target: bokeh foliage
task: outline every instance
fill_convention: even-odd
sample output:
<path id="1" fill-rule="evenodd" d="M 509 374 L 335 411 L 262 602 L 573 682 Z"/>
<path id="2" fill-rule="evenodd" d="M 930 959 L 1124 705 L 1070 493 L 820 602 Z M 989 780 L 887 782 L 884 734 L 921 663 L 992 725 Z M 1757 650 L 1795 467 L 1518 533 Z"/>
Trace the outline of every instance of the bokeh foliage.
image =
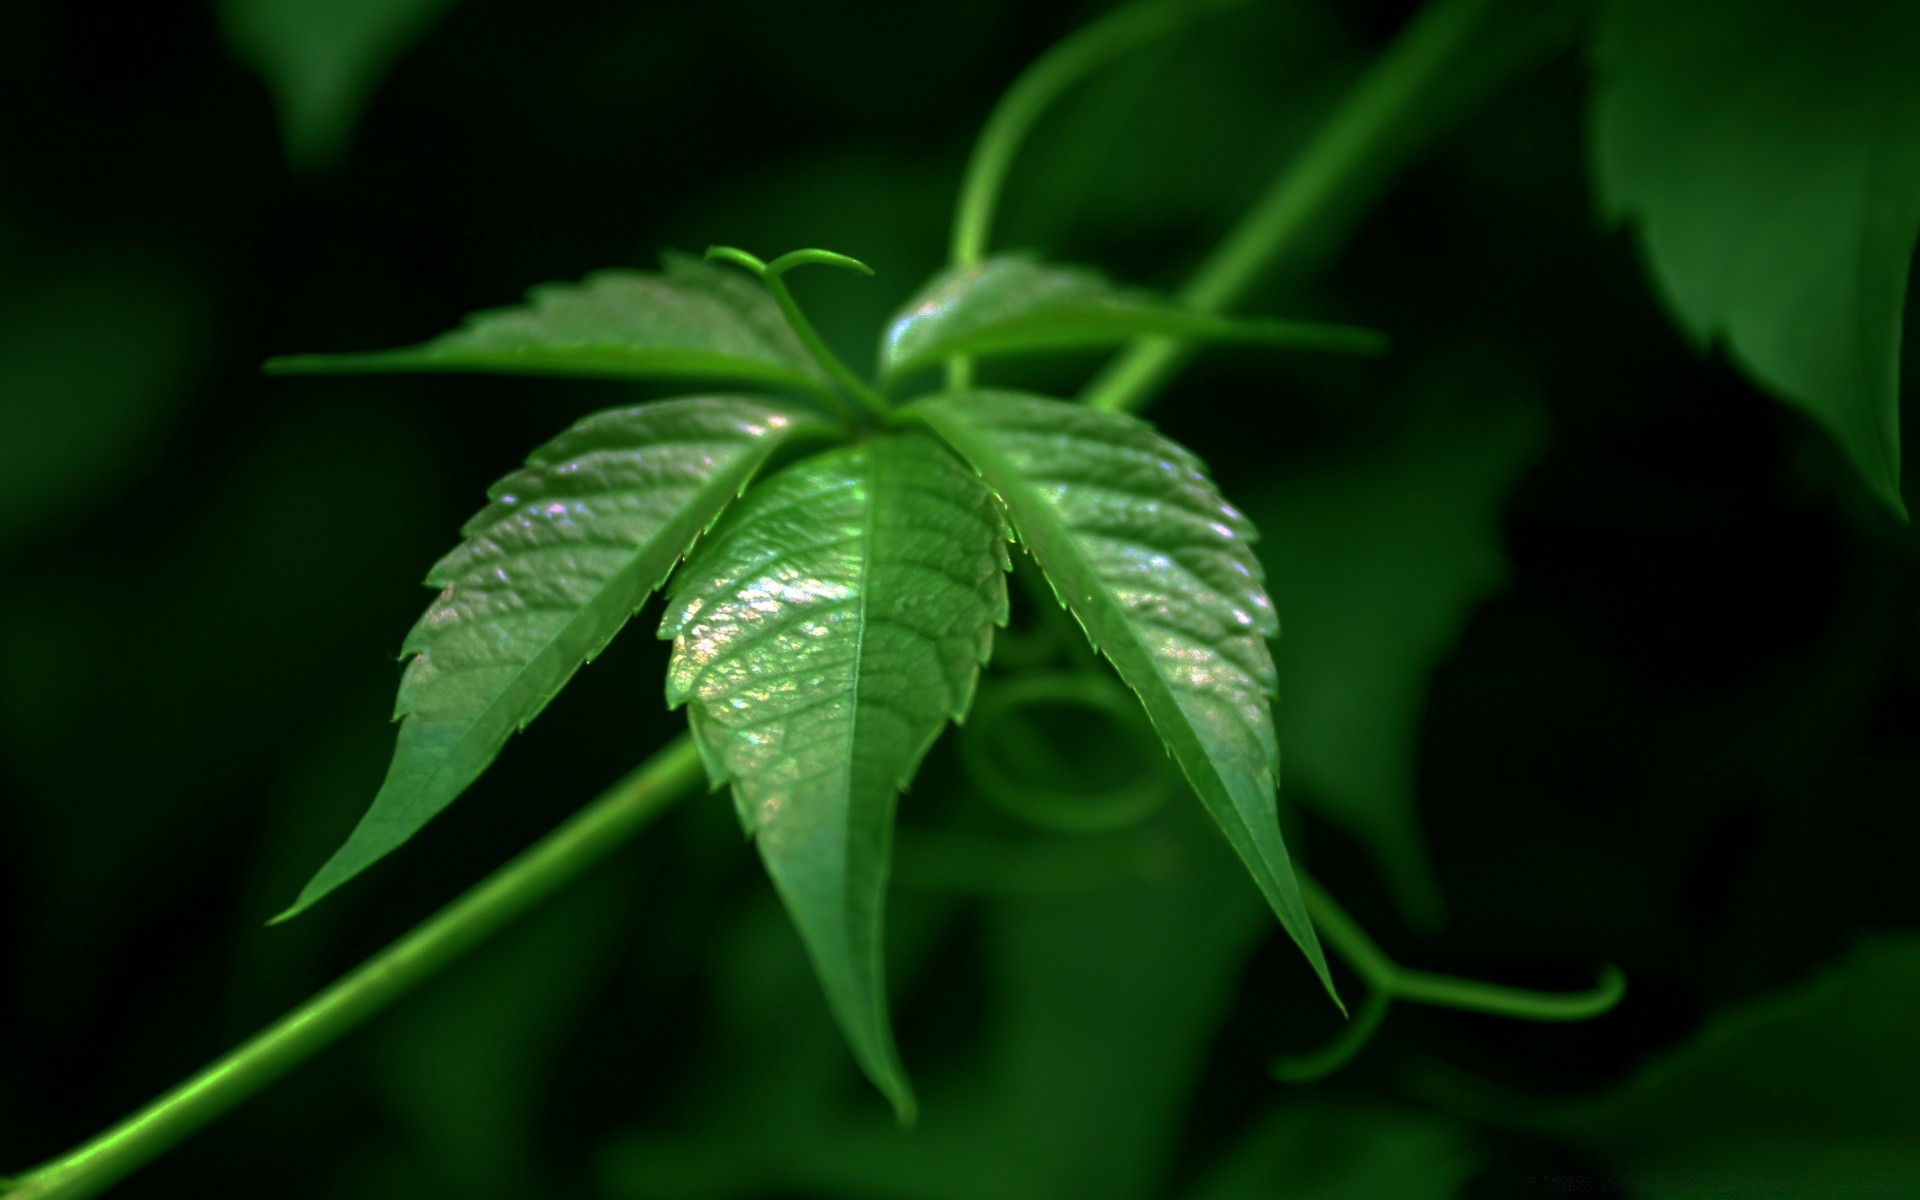
<path id="1" fill-rule="evenodd" d="M 1528 1177 L 1645 1170 L 1912 1171 L 1913 981 L 1906 851 L 1920 831 L 1920 589 L 1913 544 L 1823 426 L 1758 390 L 1798 388 L 1679 286 L 1654 194 L 1599 192 L 1641 226 L 1612 232 L 1595 219 L 1606 142 L 1590 62 L 1569 48 L 1446 138 L 1437 154 L 1246 306 L 1386 328 L 1396 352 L 1378 363 L 1212 351 L 1153 410 L 1260 523 L 1285 632 L 1277 647 L 1289 843 L 1402 959 L 1544 985 L 1583 985 L 1596 959 L 1623 963 L 1634 988 L 1620 1012 L 1592 1026 L 1532 1027 L 1437 1011 L 1398 1011 L 1366 1058 L 1311 1089 L 1272 1083 L 1267 1060 L 1332 1036 L 1336 1018 L 1219 843 L 1181 804 L 1112 834 L 1040 832 L 980 797 L 945 743 L 904 802 L 887 961 L 924 1116 L 903 1136 L 857 1080 L 794 936 L 721 796 L 688 805 L 603 872 L 353 1041 L 125 1186 L 123 1195 L 450 1196 L 1513 1195 Z M 798 282 L 825 335 L 850 359 L 942 259 L 948 204 L 969 139 L 1000 86 L 1094 7 L 558 3 L 60 6 L 45 0 L 12 17 L 0 130 L 0 938 L 0 1165 L 21 1165 L 118 1116 L 380 945 L 566 814 L 677 728 L 657 689 L 666 650 L 629 637 L 608 651 L 412 853 L 286 928 L 260 927 L 365 809 L 391 748 L 392 652 L 424 599 L 415 585 L 492 481 L 587 410 L 655 394 L 623 385 L 479 379 L 262 381 L 254 366 L 274 353 L 412 343 L 542 281 L 655 262 L 657 247 L 832 245 L 877 267 L 877 280 Z M 1274 0 L 1220 16 L 1113 69 L 1047 121 L 1016 170 L 1001 240 L 1146 283 L 1176 283 L 1405 20 L 1405 3 Z M 1057 751 L 1089 776 L 1138 752 L 1135 728 L 1061 712 Z M 990 367 L 988 380 L 1069 391 L 1092 361 Z M 1718 97 L 1746 82 L 1716 60 L 1689 80 Z M 327 24 L 326 59 L 300 24 L 356 8 L 360 30 Z M 1676 309 L 1695 339 L 1728 333 L 1729 358 L 1700 354 L 1670 323 Z M 1605 5 L 1618 54 L 1645 5 Z M 1015 637 L 1061 637 L 1017 595 Z M 1876 267 L 1903 279 L 1910 229 Z"/>

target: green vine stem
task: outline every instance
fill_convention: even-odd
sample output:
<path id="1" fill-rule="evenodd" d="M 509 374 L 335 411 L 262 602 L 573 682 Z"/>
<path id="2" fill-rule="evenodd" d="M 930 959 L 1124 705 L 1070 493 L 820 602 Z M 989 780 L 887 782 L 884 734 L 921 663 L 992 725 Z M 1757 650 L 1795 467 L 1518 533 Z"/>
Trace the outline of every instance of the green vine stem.
<path id="1" fill-rule="evenodd" d="M 1616 965 L 1604 964 L 1595 988 L 1575 993 L 1545 993 L 1406 968 L 1394 962 L 1313 878 L 1299 871 L 1300 888 L 1318 933 L 1368 986 L 1368 995 L 1357 1017 L 1327 1046 L 1308 1054 L 1284 1057 L 1276 1062 L 1272 1072 L 1284 1082 L 1304 1082 L 1319 1078 L 1342 1066 L 1363 1048 L 1380 1026 L 1392 1002 L 1399 1001 L 1459 1009 L 1515 1019 L 1549 1022 L 1571 1022 L 1591 1019 L 1609 1012 L 1625 997 L 1626 976 Z"/>
<path id="2" fill-rule="evenodd" d="M 744 250 L 726 246 L 713 246 L 704 255 L 709 260 L 725 261 L 746 269 L 761 279 L 781 312 L 806 349 L 839 385 L 873 415 L 884 418 L 891 407 L 882 395 L 842 362 L 825 343 L 798 305 L 784 281 L 783 275 L 796 267 L 812 264 L 830 265 L 868 276 L 875 274 L 869 266 L 851 257 L 822 249 L 803 249 L 790 252 L 767 264 Z"/>
<path id="3" fill-rule="evenodd" d="M 990 240 L 992 220 L 1012 162 L 1035 122 L 1058 98 L 1111 59 L 1159 39 L 1201 8 L 1200 4 L 1175 0 L 1143 0 L 1114 10 L 1058 42 L 1021 73 L 992 110 L 976 142 L 966 168 L 951 230 L 950 261 L 954 266 L 973 266 L 983 258 Z M 964 390 L 971 383 L 971 359 L 957 356 L 946 364 L 949 390 Z M 1225 7 L 1216 0 L 1207 7 Z"/>
<path id="4" fill-rule="evenodd" d="M 1431 0 L 1379 58 L 1292 163 L 1198 267 L 1178 294 L 1183 301 L 1205 313 L 1228 309 L 1276 260 L 1305 246 L 1335 217 L 1356 207 L 1445 123 L 1434 119 L 1434 110 L 1460 109 L 1463 96 L 1485 95 L 1572 38 L 1578 24 L 1570 6 L 1526 0 L 1529 12 L 1509 0 Z M 1180 342 L 1157 338 L 1138 341 L 1088 385 L 1081 398 L 1094 407 L 1128 412 L 1143 407 L 1181 365 L 1187 353 Z M 1492 18 L 1504 7 L 1523 35 L 1516 40 Z"/>
<path id="5" fill-rule="evenodd" d="M 0 1200 L 73 1200 L 93 1196 L 235 1106 L 362 1023 L 608 855 L 704 779 L 700 758 L 691 740 L 683 734 L 561 826 L 424 923 L 269 1028 L 129 1118 L 71 1152 L 17 1178 L 0 1182 Z"/>

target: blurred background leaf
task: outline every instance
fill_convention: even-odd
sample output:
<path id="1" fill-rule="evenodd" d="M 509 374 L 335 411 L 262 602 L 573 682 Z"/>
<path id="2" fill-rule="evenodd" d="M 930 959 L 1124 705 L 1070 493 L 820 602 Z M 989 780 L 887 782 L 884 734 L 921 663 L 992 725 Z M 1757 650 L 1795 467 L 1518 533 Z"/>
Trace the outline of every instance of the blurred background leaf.
<path id="1" fill-rule="evenodd" d="M 1595 45 L 1594 157 L 1602 203 L 1614 220 L 1633 220 L 1656 281 L 1683 330 L 1700 346 L 1724 340 L 1733 359 L 1764 387 L 1807 412 L 1838 440 L 1871 491 L 1904 516 L 1900 485 L 1899 390 L 1902 311 L 1920 217 L 1920 25 L 1904 0 L 1872 0 L 1820 9 L 1787 0 L 1711 0 L 1683 5 L 1654 0 L 1606 0 Z"/>
<path id="2" fill-rule="evenodd" d="M 296 174 L 308 176 L 335 169 L 348 152 L 356 127 L 386 72 L 458 0 L 221 0 L 219 13 L 222 30 L 234 56 L 262 76 L 273 96 L 288 164 Z"/>
<path id="3" fill-rule="evenodd" d="M 1415 417 L 1384 441 L 1331 452 L 1309 467 L 1289 472 L 1243 502 L 1264 537 L 1259 548 L 1284 626 L 1276 651 L 1282 683 L 1283 786 L 1365 844 L 1408 921 L 1429 930 L 1443 918 L 1444 904 L 1421 826 L 1417 797 L 1420 732 L 1431 674 L 1453 650 L 1474 608 L 1507 579 L 1499 518 L 1518 477 L 1539 457 L 1545 439 L 1541 414 L 1523 405 L 1529 388 L 1498 355 L 1464 353 L 1418 369 Z"/>

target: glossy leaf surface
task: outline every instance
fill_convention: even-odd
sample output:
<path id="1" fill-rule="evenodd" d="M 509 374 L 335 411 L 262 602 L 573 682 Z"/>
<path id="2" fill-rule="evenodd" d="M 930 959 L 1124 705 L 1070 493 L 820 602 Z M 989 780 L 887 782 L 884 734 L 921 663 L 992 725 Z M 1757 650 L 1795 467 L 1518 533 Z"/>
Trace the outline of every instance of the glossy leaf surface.
<path id="1" fill-rule="evenodd" d="M 1009 256 L 944 271 L 906 305 L 889 326 L 881 351 L 883 373 L 890 378 L 955 355 L 988 355 L 1099 348 L 1150 335 L 1214 342 L 1235 342 L 1366 353 L 1384 350 L 1384 339 L 1372 331 L 1337 325 L 1228 318 L 1194 311 L 1163 295 L 1119 286 L 1092 271 Z"/>
<path id="2" fill-rule="evenodd" d="M 1635 220 L 1652 270 L 1680 325 L 1701 343 L 1724 339 L 1733 358 L 1760 384 L 1810 414 L 1832 433 L 1874 493 L 1904 514 L 1899 488 L 1898 381 L 1902 312 L 1920 212 L 1920 23 L 1907 0 L 1867 0 L 1815 9 L 1782 0 L 1612 0 L 1604 6 L 1597 52 L 1600 80 L 1594 107 L 1596 170 L 1604 204 L 1612 216 Z"/>
<path id="3" fill-rule="evenodd" d="M 1490 417 L 1429 419 L 1383 448 L 1284 473 L 1247 505 L 1265 535 L 1260 549 L 1288 629 L 1276 656 L 1294 702 L 1280 707 L 1279 728 L 1288 752 L 1288 778 L 1306 802 L 1365 844 L 1409 920 L 1426 928 L 1438 923 L 1443 910 L 1417 803 L 1421 731 L 1431 677 L 1457 645 L 1471 614 L 1508 576 L 1499 520 L 1507 494 L 1543 444 L 1542 422 L 1533 410 L 1514 408 Z"/>
<path id="4" fill-rule="evenodd" d="M 675 580 L 661 634 L 675 641 L 667 688 L 670 704 L 689 704 L 692 726 L 716 783 L 730 780 L 742 816 L 816 966 L 835 1014 L 865 1070 L 907 1120 L 914 1104 L 889 1028 L 880 935 L 896 798 L 947 721 L 965 714 L 996 623 L 1006 618 L 1004 527 L 992 495 L 954 456 L 931 438 L 919 432 L 881 438 L 806 460 L 760 483 Z"/>
<path id="5" fill-rule="evenodd" d="M 700 397 L 608 410 L 588 417 L 544 447 L 490 490 L 491 503 L 463 528 L 466 540 L 434 567 L 426 582 L 443 590 L 404 641 L 408 661 L 395 710 L 401 725 L 394 759 L 371 808 L 345 844 L 309 883 L 288 915 L 307 907 L 403 843 L 454 799 L 490 764 L 509 736 L 529 723 L 583 663 L 591 661 L 781 443 L 808 425 L 809 417 L 776 401 L 749 397 Z"/>
<path id="6" fill-rule="evenodd" d="M 284 357 L 269 361 L 269 372 L 289 374 L 324 373 L 460 372 L 637 379 L 725 379 L 817 390 L 825 385 L 820 372 L 761 285 L 745 275 L 683 256 L 669 255 L 662 273 L 621 270 L 598 272 L 577 283 L 548 284 L 532 290 L 525 305 L 476 313 L 460 329 L 414 347 L 367 353 Z"/>
<path id="7" fill-rule="evenodd" d="M 1276 676 L 1267 643 L 1279 627 L 1250 544 L 1257 534 L 1245 517 L 1223 500 L 1196 458 L 1136 418 L 1010 392 L 976 392 L 924 403 L 913 409 L 969 460 L 1004 502 L 1014 529 L 1094 643 L 1140 699 L 1161 738 L 1332 996 L 1326 963 L 1301 897 L 1276 818 L 1278 754 L 1271 711 Z"/>

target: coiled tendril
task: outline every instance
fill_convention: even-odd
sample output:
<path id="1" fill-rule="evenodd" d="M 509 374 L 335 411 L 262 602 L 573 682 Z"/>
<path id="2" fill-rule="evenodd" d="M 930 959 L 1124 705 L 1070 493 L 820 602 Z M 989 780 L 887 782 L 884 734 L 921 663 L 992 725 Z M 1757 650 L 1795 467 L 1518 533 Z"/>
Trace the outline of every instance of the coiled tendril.
<path id="1" fill-rule="evenodd" d="M 1091 670 L 1046 670 L 985 682 L 958 746 L 961 763 L 973 785 L 1006 812 L 1032 824 L 1061 832 L 1090 833 L 1114 831 L 1143 821 L 1176 794 L 1181 782 L 1163 754 L 1151 752 L 1160 745 L 1136 698 L 1110 676 Z M 1095 746 L 1108 762 L 1070 762 L 1062 755 L 1063 746 Z M 1090 736 L 1083 731 L 1089 717 L 1104 729 Z M 1074 736 L 1060 736 L 1068 725 L 1082 726 Z M 1128 748 L 1114 756 L 1115 746 Z"/>

